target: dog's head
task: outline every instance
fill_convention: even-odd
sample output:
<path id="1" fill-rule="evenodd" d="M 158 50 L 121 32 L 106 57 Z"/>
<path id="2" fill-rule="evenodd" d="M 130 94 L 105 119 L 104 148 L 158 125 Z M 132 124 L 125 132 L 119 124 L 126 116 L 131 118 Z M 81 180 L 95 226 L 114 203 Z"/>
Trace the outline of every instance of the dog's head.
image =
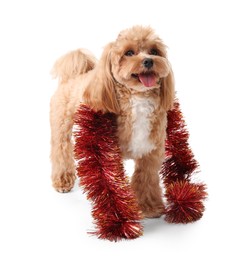
<path id="1" fill-rule="evenodd" d="M 135 26 L 121 32 L 118 36 L 115 42 L 108 44 L 105 48 L 100 61 L 96 69 L 97 73 L 95 82 L 96 86 L 89 87 L 86 91 L 87 100 L 92 101 L 87 103 L 93 104 L 94 101 L 89 100 L 95 96 L 96 104 L 92 107 L 110 112 L 119 113 L 119 105 L 116 96 L 116 88 L 118 85 L 141 92 L 148 91 L 156 88 L 160 88 L 161 104 L 165 110 L 169 110 L 172 106 L 174 95 L 174 86 L 172 69 L 167 58 L 166 47 L 161 40 L 150 27 Z M 94 96 L 87 92 L 92 90 L 96 93 Z"/>

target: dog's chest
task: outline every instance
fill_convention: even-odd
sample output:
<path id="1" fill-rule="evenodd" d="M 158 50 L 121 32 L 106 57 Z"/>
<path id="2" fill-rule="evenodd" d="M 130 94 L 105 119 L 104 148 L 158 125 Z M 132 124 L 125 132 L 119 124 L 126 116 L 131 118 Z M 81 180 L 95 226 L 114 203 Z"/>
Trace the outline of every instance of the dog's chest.
<path id="1" fill-rule="evenodd" d="M 139 158 L 146 154 L 150 153 L 154 149 L 156 148 L 153 140 L 151 137 L 151 133 L 153 128 L 153 124 L 154 112 L 156 109 L 156 104 L 155 100 L 151 98 L 141 97 L 136 96 L 129 99 L 129 110 L 120 126 L 121 133 L 120 134 L 121 146 L 122 152 L 123 152 L 133 158 Z"/>

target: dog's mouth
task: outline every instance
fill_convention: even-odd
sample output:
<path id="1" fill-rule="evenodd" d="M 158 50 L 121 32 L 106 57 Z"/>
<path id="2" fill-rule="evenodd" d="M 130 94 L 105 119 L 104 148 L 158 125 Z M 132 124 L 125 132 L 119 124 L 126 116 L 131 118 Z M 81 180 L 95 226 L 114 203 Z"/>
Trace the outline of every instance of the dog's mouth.
<path id="1" fill-rule="evenodd" d="M 157 75 L 153 72 L 146 72 L 148 73 L 132 74 L 132 77 L 139 80 L 139 82 L 140 82 L 146 87 L 152 87 L 156 85 L 157 82 L 158 84 L 158 79 Z"/>

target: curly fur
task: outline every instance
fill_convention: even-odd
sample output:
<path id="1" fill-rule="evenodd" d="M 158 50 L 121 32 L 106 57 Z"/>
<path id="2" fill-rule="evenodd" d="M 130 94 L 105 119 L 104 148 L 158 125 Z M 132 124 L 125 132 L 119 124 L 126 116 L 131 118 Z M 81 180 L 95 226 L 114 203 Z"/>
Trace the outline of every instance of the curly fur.
<path id="1" fill-rule="evenodd" d="M 75 176 L 75 167 L 73 157 L 73 152 L 71 140 L 74 114 L 80 103 L 84 103 L 96 111 L 111 112 L 117 114 L 119 145 L 124 158 L 131 158 L 135 160 L 135 171 L 131 181 L 131 185 L 136 195 L 140 207 L 145 217 L 159 217 L 163 212 L 164 208 L 158 173 L 164 160 L 167 119 L 166 121 L 166 112 L 172 108 L 174 99 L 174 82 L 172 69 L 168 60 L 165 45 L 150 27 L 135 26 L 121 32 L 115 41 L 107 44 L 99 61 L 97 61 L 87 50 L 77 50 L 67 54 L 56 62 L 52 74 L 59 77 L 59 86 L 51 101 L 51 140 L 52 182 L 56 190 L 60 192 L 67 192 L 71 190 L 74 184 Z"/>

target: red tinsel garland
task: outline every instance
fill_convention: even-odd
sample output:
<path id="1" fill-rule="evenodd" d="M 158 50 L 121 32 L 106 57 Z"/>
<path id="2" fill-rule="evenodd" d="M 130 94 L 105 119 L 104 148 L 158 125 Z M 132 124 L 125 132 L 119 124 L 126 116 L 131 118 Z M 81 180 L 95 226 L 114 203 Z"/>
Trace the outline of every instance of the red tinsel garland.
<path id="1" fill-rule="evenodd" d="M 168 121 L 166 145 L 165 144 L 166 154 L 166 159 L 162 166 L 161 173 L 166 190 L 165 196 L 167 200 L 168 205 L 166 209 L 166 220 L 175 223 L 186 223 L 195 221 L 202 217 L 204 210 L 203 200 L 206 198 L 207 194 L 205 185 L 200 183 L 196 184 L 190 183 L 191 175 L 195 173 L 199 166 L 189 146 L 188 140 L 189 136 L 183 116 L 178 102 L 175 102 L 173 109 L 169 111 L 167 115 Z"/>
<path id="2" fill-rule="evenodd" d="M 132 239 L 142 235 L 143 226 L 139 223 L 142 217 L 134 195 L 124 171 L 120 150 L 118 145 L 116 117 L 114 114 L 108 113 L 95 112 L 86 106 L 81 105 L 75 116 L 75 157 L 78 162 L 77 171 L 80 180 L 80 184 L 93 204 L 92 214 L 98 230 L 94 233 L 100 238 L 116 241 L 122 238 Z M 168 204 L 166 210 L 166 220 L 175 223 L 186 223 L 198 220 L 202 216 L 204 209 L 203 201 L 207 196 L 205 184 L 196 184 L 190 183 L 191 175 L 198 169 L 198 164 L 189 146 L 188 141 L 189 136 L 178 102 L 176 102 L 173 109 L 167 113 L 168 122 L 167 133 L 167 138 L 165 147 L 166 151 L 166 159 L 160 172 L 166 189 L 165 195 Z"/>
<path id="3" fill-rule="evenodd" d="M 132 239 L 142 235 L 143 228 L 140 223 L 141 218 L 140 210 L 125 174 L 117 138 L 116 134 L 117 128 L 115 115 L 110 113 L 104 114 L 100 112 L 95 112 L 83 105 L 81 105 L 75 116 L 75 129 L 74 133 L 75 139 L 75 157 L 78 162 L 77 171 L 81 186 L 87 194 L 88 199 L 92 199 L 93 207 L 92 214 L 97 227 L 96 235 L 100 238 L 108 239 L 114 241 L 124 238 Z"/>
<path id="4" fill-rule="evenodd" d="M 180 106 L 178 102 L 175 102 L 173 109 L 169 111 L 167 115 L 168 121 L 167 132 L 167 136 L 165 148 L 166 152 L 166 159 L 163 164 L 161 173 L 163 176 L 166 183 L 171 182 L 179 180 L 190 179 L 191 175 L 198 166 L 198 162 L 194 158 L 194 156 L 189 146 L 188 140 L 189 136 L 183 116 L 180 110 Z"/>
<path id="5" fill-rule="evenodd" d="M 190 183 L 187 179 L 182 181 L 176 181 L 172 183 L 167 186 L 166 196 L 168 204 L 166 211 L 166 215 L 165 220 L 172 223 L 187 223 L 195 221 L 201 218 L 203 214 L 204 210 L 203 200 L 205 199 L 207 194 L 205 191 L 205 184 L 198 184 Z"/>

